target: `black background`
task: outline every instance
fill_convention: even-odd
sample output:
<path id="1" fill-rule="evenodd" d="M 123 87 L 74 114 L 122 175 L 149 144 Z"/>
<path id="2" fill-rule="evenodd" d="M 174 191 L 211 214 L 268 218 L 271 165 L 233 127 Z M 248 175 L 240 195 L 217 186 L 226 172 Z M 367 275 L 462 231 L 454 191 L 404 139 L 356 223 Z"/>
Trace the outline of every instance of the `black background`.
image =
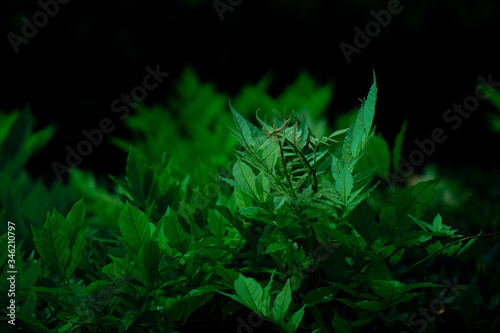
<path id="1" fill-rule="evenodd" d="M 37 129 L 52 122 L 60 125 L 56 137 L 27 167 L 35 176 L 54 177 L 50 164 L 53 160 L 64 161 L 66 145 L 75 146 L 82 137 L 81 130 L 97 127 L 101 118 L 110 117 L 119 127 L 113 134 L 126 135 L 126 130 L 109 109 L 111 102 L 143 81 L 146 66 L 160 65 L 161 70 L 171 73 L 161 86 L 150 93 L 144 103 L 150 105 L 164 102 L 186 65 L 192 65 L 203 81 L 214 81 L 220 91 L 235 95 L 244 83 L 258 82 L 267 71 L 275 73 L 271 93 L 277 94 L 294 80 L 302 69 L 307 69 L 321 84 L 333 79 L 335 83 L 334 96 L 327 116 L 333 118 L 337 112 L 344 112 L 359 104 L 358 98 L 366 97 L 372 81 L 372 68 L 377 75 L 378 95 L 375 123 L 391 146 L 403 119 L 409 119 L 404 155 L 416 148 L 413 140 L 429 138 L 433 129 L 441 126 L 449 136 L 429 159 L 444 163 L 473 163 L 491 164 L 496 157 L 495 144 L 500 137 L 487 129 L 485 113 L 494 110 L 487 102 L 481 102 L 479 109 L 455 131 L 442 120 L 444 112 L 474 93 L 477 76 L 492 75 L 493 81 L 500 81 L 497 46 L 499 39 L 500 5 L 493 1 L 426 1 L 401 1 L 402 11 L 391 19 L 360 53 L 352 55 L 352 61 L 348 64 L 339 46 L 342 41 L 353 45 L 356 26 L 363 30 L 367 23 L 374 20 L 370 12 L 386 9 L 389 1 L 256 1 L 244 0 L 231 11 L 225 12 L 221 22 L 212 1 L 197 0 L 156 2 L 150 1 L 72 1 L 59 7 L 59 12 L 15 53 L 7 35 L 10 31 L 21 36 L 24 15 L 30 21 L 41 8 L 36 1 L 4 1 L 1 13 L 2 45 L 0 110 L 10 111 L 28 106 L 37 118 Z M 126 155 L 108 144 L 102 144 L 78 167 L 98 172 L 115 174 L 124 168 Z"/>

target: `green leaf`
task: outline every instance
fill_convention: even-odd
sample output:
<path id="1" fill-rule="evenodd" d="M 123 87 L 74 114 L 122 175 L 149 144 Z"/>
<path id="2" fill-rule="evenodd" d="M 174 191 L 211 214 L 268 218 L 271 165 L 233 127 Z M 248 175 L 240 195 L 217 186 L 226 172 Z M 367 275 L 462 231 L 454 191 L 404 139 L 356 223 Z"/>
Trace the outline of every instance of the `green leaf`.
<path id="1" fill-rule="evenodd" d="M 233 117 L 234 122 L 236 126 L 237 132 L 239 134 L 239 138 L 238 138 L 240 142 L 245 148 L 250 150 L 253 145 L 254 141 L 252 135 L 252 131 L 258 130 L 254 125 L 249 122 L 243 117 L 235 111 L 230 102 L 229 104 Z"/>
<path id="2" fill-rule="evenodd" d="M 105 280 L 98 280 L 91 282 L 89 285 L 84 288 L 79 290 L 75 295 L 76 296 L 86 295 L 90 295 L 95 293 L 102 289 L 109 288 L 110 282 L 111 281 Z"/>
<path id="3" fill-rule="evenodd" d="M 363 238 L 367 243 L 369 245 L 374 244 L 372 243 L 380 237 L 378 228 L 378 224 L 375 219 L 375 215 L 371 207 L 363 200 L 349 215 L 350 222 L 354 228 Z"/>
<path id="4" fill-rule="evenodd" d="M 387 281 L 383 280 L 369 279 L 371 289 L 375 292 L 375 294 L 390 302 L 399 298 L 407 291 L 407 287 L 405 284 L 398 281 Z"/>
<path id="5" fill-rule="evenodd" d="M 40 254 L 44 262 L 50 266 L 62 279 L 65 279 L 65 271 L 67 267 L 67 262 L 70 255 L 69 242 L 68 235 L 63 233 L 57 221 L 57 217 L 54 216 L 54 218 L 47 216 L 47 218 L 41 234 L 40 243 Z"/>
<path id="6" fill-rule="evenodd" d="M 169 244 L 175 248 L 184 255 L 189 249 L 190 241 L 190 236 L 184 229 L 178 220 L 177 215 L 175 211 L 169 207 L 166 213 L 162 219 L 164 219 L 163 226 L 164 232 Z"/>
<path id="7" fill-rule="evenodd" d="M 335 315 L 332 323 L 333 327 L 335 333 L 351 333 L 352 329 L 347 320 L 343 318 L 338 314 L 337 310 L 335 310 Z"/>
<path id="8" fill-rule="evenodd" d="M 261 305 L 261 310 L 264 317 L 266 317 L 270 316 L 271 295 L 271 291 L 273 280 L 275 274 L 275 270 L 274 270 L 266 287 L 264 288 L 263 293 L 263 297 Z"/>
<path id="9" fill-rule="evenodd" d="M 74 238 L 74 242 L 71 249 L 70 259 L 66 271 L 66 280 L 70 280 L 80 261 L 82 257 L 83 251 L 85 247 L 86 241 L 86 234 L 87 228 L 77 233 L 76 237 Z"/>
<path id="10" fill-rule="evenodd" d="M 407 187 L 400 191 L 393 194 L 389 201 L 389 205 L 383 207 L 380 216 L 380 226 L 382 234 L 389 234 L 393 237 L 406 230 L 415 222 L 408 216 L 411 215 L 417 218 L 421 218 L 433 200 L 436 186 L 440 179 L 438 178 L 432 180 L 421 182 L 412 187 Z"/>
<path id="11" fill-rule="evenodd" d="M 206 303 L 213 297 L 214 293 L 212 292 L 210 293 L 205 293 L 199 296 L 195 297 L 191 297 L 187 299 L 182 299 L 174 305 L 174 307 L 178 305 L 179 302 L 185 302 L 186 306 L 185 310 L 183 314 L 183 324 L 186 321 L 193 311 L 200 307 L 204 304 Z"/>
<path id="12" fill-rule="evenodd" d="M 270 142 L 264 150 L 261 158 L 263 162 L 264 165 L 268 171 L 270 171 L 274 170 L 274 167 L 279 159 L 280 153 L 279 144 L 275 141 L 276 142 Z"/>
<path id="13" fill-rule="evenodd" d="M 367 278 L 382 280 L 392 280 L 392 276 L 383 259 L 372 257 L 370 261 L 369 267 L 367 272 L 366 277 Z"/>
<path id="14" fill-rule="evenodd" d="M 353 178 L 351 174 L 348 169 L 349 168 L 344 168 L 340 173 L 337 178 L 335 182 L 335 187 L 337 191 L 341 196 L 343 199 L 344 203 L 346 203 L 353 188 Z"/>
<path id="15" fill-rule="evenodd" d="M 304 296 L 302 301 L 304 306 L 312 306 L 319 303 L 323 303 L 328 302 L 332 300 L 337 291 L 334 288 L 330 287 L 319 287 L 321 288 L 314 289 L 310 291 Z"/>
<path id="16" fill-rule="evenodd" d="M 356 247 L 362 251 L 364 251 L 366 248 L 367 244 L 366 242 L 360 234 L 354 229 L 352 229 L 351 232 L 350 237 L 351 241 Z"/>
<path id="17" fill-rule="evenodd" d="M 259 197 L 256 191 L 256 177 L 254 173 L 250 167 L 245 163 L 242 160 L 238 159 L 235 164 L 233 168 L 233 176 L 235 179 L 237 184 L 237 188 L 259 202 Z"/>
<path id="18" fill-rule="evenodd" d="M 144 273 L 148 282 L 150 286 L 154 285 L 155 279 L 158 272 L 159 263 L 161 254 L 160 253 L 160 249 L 157 241 L 152 239 L 148 239 L 142 246 L 138 253 L 139 266 L 141 269 L 142 273 Z"/>
<path id="19" fill-rule="evenodd" d="M 50 332 L 54 330 L 49 330 L 42 322 L 35 317 L 33 317 L 31 313 L 26 313 L 19 311 L 20 312 L 16 312 L 16 319 L 17 319 L 28 324 L 41 330 L 45 332 Z"/>
<path id="20" fill-rule="evenodd" d="M 408 292 L 415 289 L 426 288 L 442 288 L 446 287 L 445 285 L 441 285 L 428 282 L 423 282 L 421 283 L 417 283 L 411 284 L 407 286 L 406 292 Z"/>
<path id="21" fill-rule="evenodd" d="M 248 229 L 246 229 L 241 220 L 233 216 L 231 212 L 228 207 L 216 205 L 212 203 L 211 202 L 212 207 L 218 211 L 241 235 L 247 242 L 251 247 L 253 249 L 255 249 L 255 245 L 254 240 Z"/>
<path id="22" fill-rule="evenodd" d="M 403 146 L 405 132 L 406 132 L 407 125 L 408 121 L 406 120 L 405 120 L 402 125 L 400 130 L 396 137 L 394 145 L 392 152 L 392 160 L 393 172 L 397 174 L 399 170 L 399 164 Z"/>
<path id="23" fill-rule="evenodd" d="M 115 257 L 111 255 L 107 255 L 112 259 L 113 263 L 105 266 L 102 268 L 103 273 L 111 279 L 120 279 L 126 277 L 135 277 L 139 275 L 139 273 L 134 265 L 131 264 L 129 260 L 123 258 Z"/>
<path id="24" fill-rule="evenodd" d="M 131 193 L 141 206 L 144 207 L 146 206 L 146 198 L 144 194 L 144 177 L 147 171 L 148 167 L 145 159 L 140 156 L 135 150 L 131 148 L 128 155 L 127 159 L 126 170 L 127 180 L 130 185 Z"/>
<path id="25" fill-rule="evenodd" d="M 125 240 L 131 247 L 137 251 L 139 251 L 142 245 L 150 238 L 151 234 L 150 227 L 148 222 L 143 212 L 138 209 L 137 207 L 133 206 L 127 201 L 125 206 L 121 212 L 119 220 L 120 230 Z"/>
<path id="26" fill-rule="evenodd" d="M 264 203 L 266 200 L 270 192 L 271 184 L 268 177 L 264 174 L 264 171 L 260 171 L 255 180 L 255 187 L 257 195 L 261 194 L 260 195 L 259 198 L 259 202 Z"/>
<path id="27" fill-rule="evenodd" d="M 385 140 L 380 136 L 378 135 L 373 137 L 366 151 L 357 163 L 356 168 L 357 172 L 362 172 L 368 170 L 375 169 L 375 173 L 381 178 L 384 178 L 390 167 L 390 152 L 389 147 Z"/>
<path id="28" fill-rule="evenodd" d="M 273 305 L 272 312 L 272 317 L 280 326 L 283 325 L 285 317 L 289 307 L 292 300 L 292 292 L 290 284 L 290 279 L 287 279 L 285 285 L 281 291 L 277 295 Z"/>
<path id="29" fill-rule="evenodd" d="M 433 220 L 432 225 L 418 219 L 409 214 L 409 216 L 412 220 L 424 230 L 428 232 L 432 236 L 444 236 L 455 237 L 459 237 L 462 235 L 454 235 L 457 229 L 451 230 L 451 227 L 443 224 L 441 215 L 438 213 Z"/>
<path id="30" fill-rule="evenodd" d="M 234 288 L 238 296 L 241 300 L 243 305 L 247 306 L 251 310 L 256 313 L 262 316 L 262 310 L 261 312 L 263 297 L 263 291 L 262 287 L 256 280 L 252 278 L 248 278 L 241 274 L 240 274 L 238 279 L 234 283 Z"/>
<path id="31" fill-rule="evenodd" d="M 265 252 L 262 253 L 267 254 L 275 252 L 285 248 L 289 245 L 285 243 L 272 243 L 272 244 L 268 246 Z"/>
<path id="32" fill-rule="evenodd" d="M 353 127 L 351 149 L 352 156 L 355 158 L 359 156 L 359 154 L 364 148 L 370 135 L 372 123 L 374 118 L 376 99 L 377 91 L 375 74 L 374 73 L 373 83 L 368 94 L 367 100 L 363 103 L 359 112 L 357 116 L 356 121 Z"/>
<path id="33" fill-rule="evenodd" d="M 223 279 L 222 280 L 217 282 L 220 283 L 224 285 L 234 289 L 234 282 L 239 278 L 239 274 L 236 270 L 232 269 L 229 269 L 219 265 L 215 266 L 215 274 Z"/>
<path id="34" fill-rule="evenodd" d="M 84 220 L 85 214 L 85 205 L 82 198 L 77 202 L 73 205 L 70 211 L 66 217 L 66 223 L 68 224 L 70 235 L 70 239 L 73 240 L 76 235 L 78 230 L 83 227 Z"/>
<path id="35" fill-rule="evenodd" d="M 226 287 L 218 285 L 204 285 L 192 290 L 183 297 L 183 301 L 193 297 L 197 297 L 207 293 L 227 289 Z"/>
<path id="36" fill-rule="evenodd" d="M 41 275 L 42 273 L 40 265 L 40 260 L 33 264 L 33 265 L 22 272 L 20 287 L 22 289 L 26 290 L 30 290 L 35 284 L 38 279 Z"/>
<path id="37" fill-rule="evenodd" d="M 478 238 L 474 238 L 470 240 L 460 249 L 460 250 L 457 255 L 457 257 L 460 255 L 470 247 Z M 481 235 L 482 232 L 478 234 L 479 235 Z"/>
<path id="38" fill-rule="evenodd" d="M 235 181 L 234 192 L 233 191 L 234 196 L 236 205 L 239 208 L 246 208 L 254 206 L 253 202 L 252 197 L 240 190 L 236 187 L 237 185 Z"/>
<path id="39" fill-rule="evenodd" d="M 355 302 L 355 305 L 361 309 L 377 313 L 383 310 L 387 303 L 386 301 L 365 300 L 364 300 L 365 301 Z"/>
<path id="40" fill-rule="evenodd" d="M 286 325 L 286 331 L 289 333 L 294 333 L 298 328 L 305 312 L 305 306 L 303 306 L 303 307 L 294 313 L 287 324 Z"/>

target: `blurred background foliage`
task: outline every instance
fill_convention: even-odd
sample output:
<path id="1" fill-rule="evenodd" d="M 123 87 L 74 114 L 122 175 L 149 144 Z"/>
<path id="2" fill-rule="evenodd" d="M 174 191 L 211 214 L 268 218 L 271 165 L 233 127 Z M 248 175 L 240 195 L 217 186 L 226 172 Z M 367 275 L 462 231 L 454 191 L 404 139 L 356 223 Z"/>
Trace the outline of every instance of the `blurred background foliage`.
<path id="1" fill-rule="evenodd" d="M 158 105 L 150 107 L 142 105 L 136 109 L 137 113 L 126 118 L 125 122 L 131 133 L 125 138 L 112 137 L 112 142 L 126 152 L 132 147 L 151 161 L 159 161 L 164 153 L 168 159 L 174 160 L 174 169 L 181 174 L 188 174 L 195 183 L 207 180 L 206 176 L 221 169 L 227 170 L 233 163 L 233 149 L 237 148 L 237 142 L 229 133 L 228 127 L 234 128 L 234 122 L 229 111 L 229 94 L 218 91 L 214 84 L 209 82 L 202 83 L 192 68 L 188 66 L 175 86 L 175 94 L 168 99 L 165 106 Z M 231 103 L 241 114 L 254 120 L 256 112 L 260 110 L 260 117 L 273 117 L 273 113 L 282 120 L 293 111 L 302 112 L 307 111 L 311 122 L 318 130 L 324 132 L 327 124 L 323 117 L 332 98 L 333 84 L 318 85 L 308 73 L 303 72 L 275 98 L 268 93 L 272 78 L 270 74 L 265 76 L 255 85 L 245 85 L 232 99 Z"/>

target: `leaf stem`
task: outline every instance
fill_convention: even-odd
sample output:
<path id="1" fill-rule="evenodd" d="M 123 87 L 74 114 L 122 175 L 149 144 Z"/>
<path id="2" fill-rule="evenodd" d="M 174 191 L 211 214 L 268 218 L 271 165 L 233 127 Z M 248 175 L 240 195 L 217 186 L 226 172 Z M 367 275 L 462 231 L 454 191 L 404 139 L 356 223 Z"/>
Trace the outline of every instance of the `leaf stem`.
<path id="1" fill-rule="evenodd" d="M 426 261 L 435 255 L 452 246 L 458 243 L 473 239 L 484 237 L 488 237 L 500 235 L 500 232 L 496 232 L 498 233 L 493 233 L 481 235 L 471 236 L 460 239 L 452 242 L 445 246 L 441 249 L 431 254 L 430 254 L 423 259 L 414 264 L 402 272 L 400 273 L 400 277 L 402 276 L 412 269 L 425 261 Z"/>

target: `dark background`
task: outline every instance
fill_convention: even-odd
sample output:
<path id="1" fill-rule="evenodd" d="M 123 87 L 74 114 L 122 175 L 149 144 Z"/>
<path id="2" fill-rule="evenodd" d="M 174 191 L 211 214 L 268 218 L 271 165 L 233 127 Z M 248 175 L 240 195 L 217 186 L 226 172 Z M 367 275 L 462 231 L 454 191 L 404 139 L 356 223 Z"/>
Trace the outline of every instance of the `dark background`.
<path id="1" fill-rule="evenodd" d="M 126 136 L 126 131 L 110 110 L 111 102 L 142 82 L 147 64 L 153 68 L 157 64 L 170 75 L 160 87 L 148 94 L 145 105 L 163 103 L 186 65 L 192 65 L 201 79 L 215 82 L 219 90 L 234 94 L 247 82 L 258 82 L 267 71 L 275 73 L 271 93 L 277 94 L 294 80 L 302 69 L 307 69 L 321 84 L 333 79 L 335 83 L 334 97 L 327 116 L 331 118 L 360 104 L 358 99 L 366 96 L 372 81 L 372 68 L 376 72 L 379 89 L 375 122 L 391 146 L 403 119 L 410 119 L 403 157 L 415 149 L 414 140 L 429 138 L 434 127 L 443 127 L 449 137 L 428 160 L 451 164 L 477 162 L 488 166 L 496 157 L 491 148 L 499 137 L 487 129 L 485 113 L 494 110 L 487 102 L 481 102 L 479 109 L 455 131 L 443 122 L 443 112 L 474 92 L 477 77 L 492 75 L 494 81 L 500 81 L 497 46 L 500 29 L 500 4 L 489 0 L 401 1 L 402 12 L 392 16 L 390 24 L 382 29 L 359 54 L 352 55 L 352 62 L 348 64 L 339 46 L 342 41 L 353 45 L 356 25 L 363 31 L 367 23 L 374 20 L 369 11 L 387 9 L 388 1 L 286 1 L 282 0 L 258 1 L 244 0 L 220 20 L 212 1 L 197 0 L 156 2 L 135 0 L 99 2 L 74 0 L 59 6 L 59 11 L 27 44 L 20 45 L 16 55 L 6 34 L 11 32 L 21 35 L 23 15 L 30 20 L 41 8 L 36 1 L 3 1 L 1 11 L 2 45 L 0 110 L 10 111 L 28 106 L 38 119 L 37 128 L 56 122 L 59 126 L 58 133 L 44 151 L 31 161 L 28 167 L 35 175 L 54 176 L 50 163 L 55 160 L 64 161 L 66 144 L 74 147 L 82 138 L 81 130 L 97 127 L 101 118 L 110 117 L 119 127 L 113 134 Z M 98 172 L 115 174 L 124 168 L 126 155 L 108 144 L 102 144 L 78 167 Z"/>

